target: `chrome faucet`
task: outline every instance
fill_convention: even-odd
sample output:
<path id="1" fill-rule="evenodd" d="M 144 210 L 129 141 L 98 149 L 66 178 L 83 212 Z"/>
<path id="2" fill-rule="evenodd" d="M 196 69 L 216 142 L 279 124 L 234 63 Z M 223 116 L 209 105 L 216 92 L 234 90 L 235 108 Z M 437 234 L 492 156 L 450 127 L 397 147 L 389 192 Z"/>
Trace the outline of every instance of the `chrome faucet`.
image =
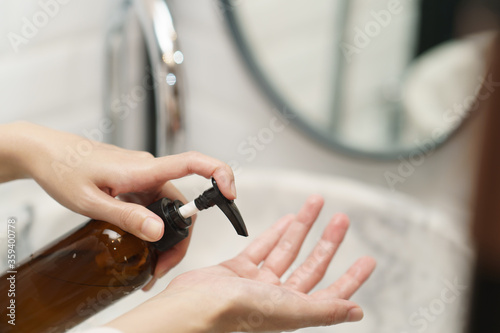
<path id="1" fill-rule="evenodd" d="M 106 38 L 106 49 L 105 68 L 106 72 L 104 92 L 104 107 L 106 115 L 107 142 L 129 149 L 146 150 L 157 156 L 171 154 L 179 151 L 182 145 L 184 131 L 182 94 L 179 65 L 183 62 L 184 57 L 179 49 L 177 35 L 166 0 L 119 0 L 111 12 L 112 17 Z"/>

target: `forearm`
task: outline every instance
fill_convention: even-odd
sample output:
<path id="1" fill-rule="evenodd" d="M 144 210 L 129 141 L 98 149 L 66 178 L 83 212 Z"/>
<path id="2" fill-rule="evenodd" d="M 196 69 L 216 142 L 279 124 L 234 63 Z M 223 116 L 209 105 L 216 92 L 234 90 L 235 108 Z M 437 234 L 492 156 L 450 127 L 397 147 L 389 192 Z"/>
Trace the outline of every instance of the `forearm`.
<path id="1" fill-rule="evenodd" d="M 106 327 L 116 328 L 124 333 L 133 333 L 137 332 L 152 333 L 162 333 L 166 331 L 171 332 L 196 333 L 203 333 L 216 332 L 221 333 L 221 330 L 217 328 L 217 324 L 224 312 L 223 302 L 218 303 L 213 300 L 203 300 L 204 296 L 189 292 L 182 292 L 169 295 L 162 293 L 152 298 L 131 311 L 109 323 Z"/>
<path id="2" fill-rule="evenodd" d="M 86 139 L 72 134 L 58 131 L 31 123 L 27 122 L 16 122 L 8 124 L 0 124 L 0 182 L 4 182 L 17 179 L 26 178 L 33 178 L 38 182 L 47 182 L 58 169 L 54 167 L 54 162 L 59 162 L 59 165 L 67 160 L 70 153 L 75 150 L 76 145 Z"/>
<path id="3" fill-rule="evenodd" d="M 22 122 L 15 122 L 17 123 L 5 124 L 0 124 L 0 182 L 5 182 L 17 179 L 26 178 L 30 177 L 29 172 L 27 168 L 29 157 L 32 153 L 30 152 L 29 135 L 29 130 L 30 124 Z"/>

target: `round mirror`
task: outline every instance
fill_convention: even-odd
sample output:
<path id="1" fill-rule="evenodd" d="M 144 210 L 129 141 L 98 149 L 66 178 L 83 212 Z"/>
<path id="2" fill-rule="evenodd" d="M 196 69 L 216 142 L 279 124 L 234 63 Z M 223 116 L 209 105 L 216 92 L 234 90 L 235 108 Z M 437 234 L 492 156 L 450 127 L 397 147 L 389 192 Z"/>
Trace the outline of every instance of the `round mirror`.
<path id="1" fill-rule="evenodd" d="M 281 112 L 294 115 L 293 120 L 308 134 L 328 146 L 351 154 L 381 158 L 393 158 L 410 153 L 416 149 L 427 151 L 441 145 L 479 105 L 480 100 L 486 98 L 488 90 L 499 85 L 488 76 L 487 65 L 488 48 L 495 35 L 492 31 L 497 28 L 494 16 L 480 2 L 464 0 L 335 0 L 221 0 L 221 5 L 239 50 L 259 85 Z"/>

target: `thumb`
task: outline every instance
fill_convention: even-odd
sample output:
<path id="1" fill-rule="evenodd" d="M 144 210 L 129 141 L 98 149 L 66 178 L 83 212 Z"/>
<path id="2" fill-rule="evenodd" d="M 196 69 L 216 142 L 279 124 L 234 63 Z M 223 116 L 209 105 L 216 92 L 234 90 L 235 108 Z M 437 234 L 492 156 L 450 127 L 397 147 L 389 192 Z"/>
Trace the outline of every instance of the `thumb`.
<path id="1" fill-rule="evenodd" d="M 128 232 L 146 241 L 157 241 L 162 237 L 164 230 L 164 224 L 162 219 L 154 213 L 145 207 L 138 204 L 125 202 L 114 198 L 101 191 L 97 187 L 92 191 L 90 203 L 90 209 L 80 212 L 83 214 L 95 219 L 111 223 Z"/>

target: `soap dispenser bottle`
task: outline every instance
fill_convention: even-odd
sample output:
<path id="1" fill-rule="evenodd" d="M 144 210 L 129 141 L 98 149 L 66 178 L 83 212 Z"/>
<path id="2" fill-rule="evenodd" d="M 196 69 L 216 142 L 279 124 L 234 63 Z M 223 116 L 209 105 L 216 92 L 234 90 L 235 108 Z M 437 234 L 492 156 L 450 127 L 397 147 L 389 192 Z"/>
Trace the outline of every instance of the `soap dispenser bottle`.
<path id="1" fill-rule="evenodd" d="M 212 178 L 212 188 L 208 189 L 195 200 L 185 205 L 180 202 L 164 198 L 147 207 L 164 220 L 164 234 L 158 242 L 146 242 L 107 222 L 92 220 L 33 254 L 28 260 L 7 272 L 0 279 L 1 311 L 0 332 L 32 332 L 49 333 L 63 332 L 75 326 L 124 296 L 144 286 L 152 278 L 157 260 L 157 252 L 167 250 L 188 236 L 191 223 L 191 216 L 202 210 L 217 205 L 229 219 L 239 235 L 248 236 L 247 231 L 240 213 L 234 202 L 224 197 L 218 188 L 216 182 Z"/>

